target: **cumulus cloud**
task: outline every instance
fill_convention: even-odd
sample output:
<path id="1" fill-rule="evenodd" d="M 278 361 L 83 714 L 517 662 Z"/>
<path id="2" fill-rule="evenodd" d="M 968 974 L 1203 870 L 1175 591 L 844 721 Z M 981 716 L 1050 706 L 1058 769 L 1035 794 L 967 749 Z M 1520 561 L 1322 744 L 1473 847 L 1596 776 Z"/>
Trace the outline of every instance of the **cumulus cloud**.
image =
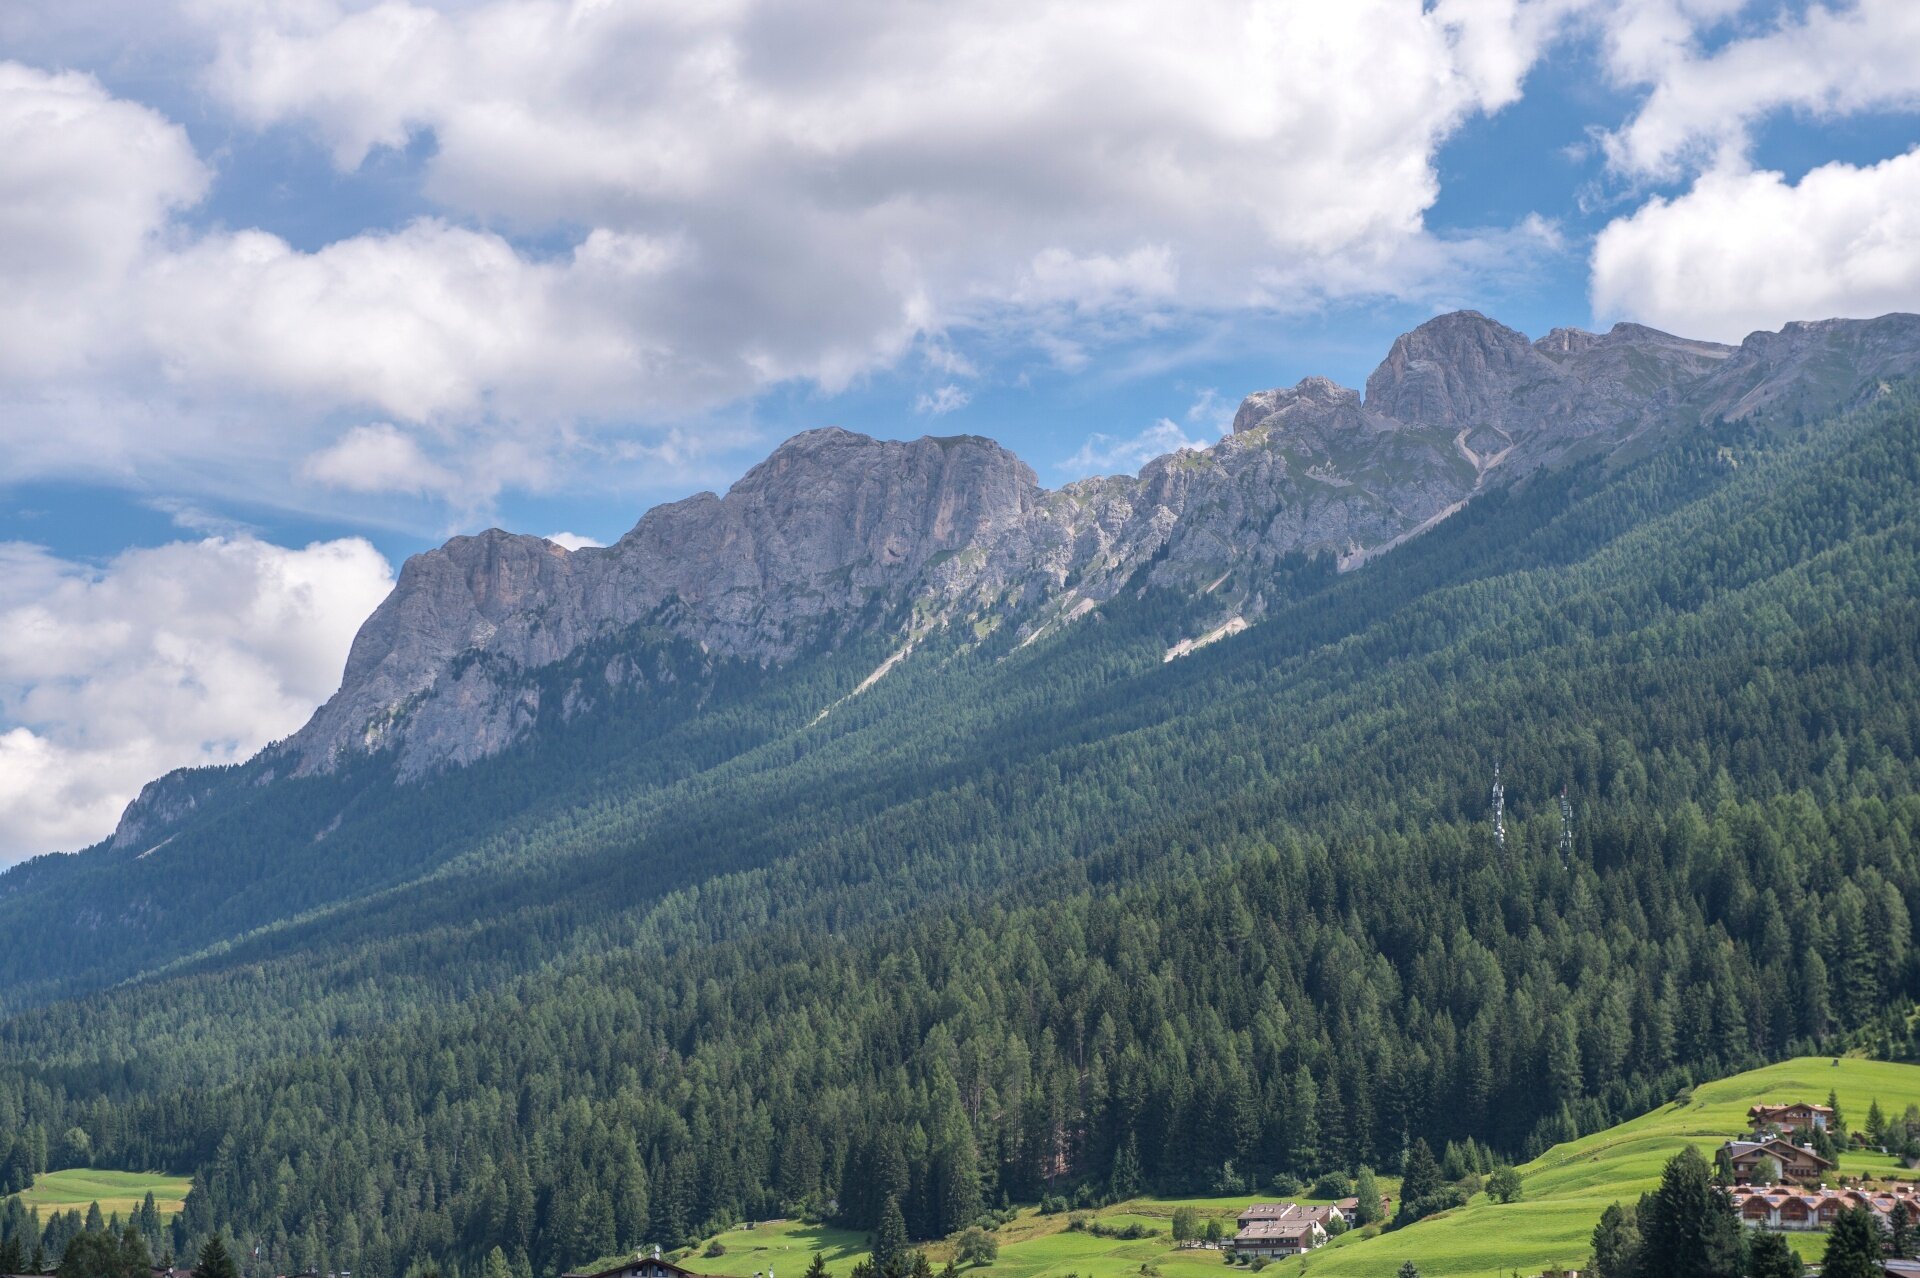
<path id="1" fill-rule="evenodd" d="M 1920 8 L 1906 0 L 1860 0 L 1854 4 L 1816 3 L 1751 23 L 1743 0 L 1617 0 L 1602 22 L 1608 65 L 1620 83 L 1647 91 L 1628 122 L 1600 138 L 1612 173 L 1636 187 L 1688 183 L 1684 190 L 1654 196 L 1605 227 L 1593 243 L 1590 290 L 1597 319 L 1629 318 L 1694 335 L 1730 340 L 1793 320 L 1920 309 L 1920 251 L 1912 247 L 1920 224 L 1912 211 L 1920 162 L 1912 153 L 1867 166 L 1830 162 L 1793 179 L 1753 163 L 1756 130 L 1786 112 L 1805 123 L 1877 111 L 1920 110 Z"/>
<path id="2" fill-rule="evenodd" d="M 1912 110 L 1920 106 L 1920 7 L 1907 0 L 1861 0 L 1848 6 L 1814 3 L 1797 17 L 1785 17 L 1755 34 L 1732 38 L 1710 52 L 1702 48 L 1701 32 L 1744 8 L 1744 0 L 1627 0 L 1609 19 L 1611 63 L 1622 80 L 1652 89 L 1629 123 L 1603 139 L 1610 164 L 1629 174 L 1671 179 L 1692 168 L 1720 168 L 1747 155 L 1755 123 L 1776 111 L 1791 110 L 1815 117 L 1835 117 L 1877 110 Z"/>
<path id="3" fill-rule="evenodd" d="M 117 312 L 124 283 L 158 247 L 156 239 L 172 212 L 199 201 L 209 178 L 182 129 L 146 107 L 113 98 L 91 77 L 74 72 L 50 73 L 0 61 L 0 186 L 0 376 L 18 378 L 97 369 L 119 355 L 124 335 L 98 318 Z"/>
<path id="4" fill-rule="evenodd" d="M 57 472 L 233 469 L 235 423 L 250 423 L 248 462 L 309 492 L 402 491 L 462 502 L 625 458 L 687 453 L 627 447 L 781 383 L 804 381 L 831 393 L 916 351 L 955 378 L 973 367 L 956 345 L 984 332 L 997 351 L 1024 344 L 1077 367 L 1129 317 L 1314 306 L 1332 297 L 1420 294 L 1460 246 L 1427 234 L 1437 148 L 1466 118 L 1511 104 L 1541 48 L 1582 0 L 1356 0 L 1336 6 L 1200 0 L 1173 11 L 1155 0 L 804 5 L 788 0 L 661 6 L 562 0 L 193 1 L 210 62 L 201 81 L 244 124 L 312 133 L 344 171 L 425 134 L 424 191 L 442 213 L 304 248 L 259 228 L 192 229 L 184 216 L 208 190 L 209 170 L 176 124 L 83 75 L 0 65 L 0 429 L 0 481 Z M 338 435 L 341 421 L 387 420 L 392 433 Z"/>
<path id="5" fill-rule="evenodd" d="M 477 6 L 228 3 L 214 5 L 223 39 L 210 83 L 249 122 L 314 129 L 343 168 L 429 132 L 428 192 L 448 208 L 506 226 L 594 225 L 677 249 L 657 277 L 623 291 L 627 313 L 673 321 L 654 377 L 693 376 L 695 394 L 741 393 L 789 376 L 835 385 L 898 356 L 918 334 L 971 321 L 1058 323 L 1058 308 L 1301 304 L 1317 296 L 1402 287 L 1393 264 L 1425 243 L 1420 217 L 1437 192 L 1432 151 L 1467 116 L 1507 104 L 1568 3 L 1509 0 L 1359 0 L 1338 6 L 1267 6 L 1240 0 L 1200 0 L 1174 14 L 1152 0 L 1005 0 L 966 6 L 862 2 L 820 7 L 774 2 L 665 7 L 508 0 Z"/>
<path id="6" fill-rule="evenodd" d="M 1918 150 L 1866 168 L 1836 163 L 1811 170 L 1796 185 L 1777 172 L 1739 170 L 1707 172 L 1689 191 L 1670 199 L 1659 198 L 1603 229 L 1594 249 L 1592 287 L 1595 309 L 1603 317 L 1625 317 L 1691 335 L 1734 341 L 1759 328 L 1776 328 L 1788 320 L 1877 315 L 1892 310 L 1920 310 L 1920 154 Z"/>
<path id="7" fill-rule="evenodd" d="M 1097 432 L 1090 434 L 1075 454 L 1056 465 L 1056 469 L 1071 477 L 1136 472 L 1151 460 L 1178 450 L 1206 448 L 1207 441 L 1188 438 L 1182 428 L 1169 418 L 1162 418 L 1132 437 L 1119 437 Z"/>
<path id="8" fill-rule="evenodd" d="M 0 543 L 0 843 L 0 865 L 37 853 L 83 846 L 110 834 L 122 809 L 145 781 L 179 766 L 234 763 L 296 729 L 337 684 L 354 631 L 392 586 L 391 568 L 371 545 L 353 538 L 289 549 L 248 538 L 215 538 L 123 552 L 102 569 L 89 568 L 21 543 Z"/>
<path id="9" fill-rule="evenodd" d="M 605 544 L 592 538 L 570 532 L 563 531 L 549 534 L 545 538 L 569 551 L 602 546 Z"/>
<path id="10" fill-rule="evenodd" d="M 302 467 L 303 476 L 315 482 L 360 493 L 407 493 L 444 492 L 454 487 L 457 481 L 451 473 L 430 460 L 415 440 L 387 422 L 354 427 L 333 445 L 308 457 Z"/>

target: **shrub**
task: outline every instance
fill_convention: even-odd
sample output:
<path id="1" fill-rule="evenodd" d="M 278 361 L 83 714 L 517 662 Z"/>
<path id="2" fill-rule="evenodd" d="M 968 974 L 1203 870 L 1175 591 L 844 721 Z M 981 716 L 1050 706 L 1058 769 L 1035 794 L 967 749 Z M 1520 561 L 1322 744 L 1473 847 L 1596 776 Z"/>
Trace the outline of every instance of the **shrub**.
<path id="1" fill-rule="evenodd" d="M 1310 1192 L 1311 1198 L 1340 1199 L 1351 1195 L 1353 1191 L 1352 1181 L 1345 1173 L 1336 1171 L 1322 1175 L 1313 1182 Z"/>

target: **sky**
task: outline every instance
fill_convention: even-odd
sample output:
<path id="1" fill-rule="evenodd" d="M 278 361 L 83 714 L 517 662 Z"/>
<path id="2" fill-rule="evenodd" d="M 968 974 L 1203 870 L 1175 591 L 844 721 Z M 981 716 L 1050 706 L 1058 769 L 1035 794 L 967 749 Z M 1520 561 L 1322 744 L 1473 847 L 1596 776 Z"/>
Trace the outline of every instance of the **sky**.
<path id="1" fill-rule="evenodd" d="M 829 424 L 887 437 L 980 433 L 1014 448 L 1049 486 L 1218 439 L 1243 394 L 1318 374 L 1358 386 L 1397 334 L 1442 311 L 1471 306 L 1531 334 L 1630 320 L 1725 342 L 1796 319 L 1920 309 L 1920 5 L 1908 0 L 833 0 L 10 0 L 0 8 L 0 864 L 100 840 L 144 782 L 176 767 L 236 762 L 294 730 L 335 687 L 352 637 L 408 555 L 491 524 L 579 545 L 612 542 L 657 502 L 724 488 L 789 434 Z"/>

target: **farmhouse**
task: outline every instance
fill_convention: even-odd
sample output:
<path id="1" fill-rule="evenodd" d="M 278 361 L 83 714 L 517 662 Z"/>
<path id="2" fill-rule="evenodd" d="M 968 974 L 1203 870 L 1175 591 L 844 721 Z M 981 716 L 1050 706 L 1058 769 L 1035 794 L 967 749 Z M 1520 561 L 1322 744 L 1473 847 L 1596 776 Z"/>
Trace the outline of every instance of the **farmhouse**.
<path id="1" fill-rule="evenodd" d="M 1781 1105 L 1754 1104 L 1748 1111 L 1748 1119 L 1754 1131 L 1776 1130 L 1782 1132 L 1808 1133 L 1828 1130 L 1833 1112 L 1829 1106 L 1800 1102 Z"/>
<path id="2" fill-rule="evenodd" d="M 568 1273 L 561 1278 L 702 1278 L 689 1270 L 660 1258 L 657 1247 L 652 1255 L 637 1255 L 634 1259 L 613 1267 L 590 1274 Z"/>
<path id="3" fill-rule="evenodd" d="M 1318 1247 L 1328 1240 L 1328 1221 L 1338 1218 L 1344 1222 L 1347 1218 L 1338 1205 L 1304 1206 L 1294 1203 L 1256 1203 L 1246 1208 L 1237 1219 L 1239 1231 L 1228 1243 L 1230 1249 L 1241 1255 L 1269 1258 L 1292 1256 Z"/>
<path id="4" fill-rule="evenodd" d="M 1783 1181 L 1816 1181 L 1836 1164 L 1808 1146 L 1794 1144 L 1781 1137 L 1769 1136 L 1754 1140 L 1728 1140 L 1721 1148 L 1719 1158 L 1734 1184 L 1767 1183 Z"/>

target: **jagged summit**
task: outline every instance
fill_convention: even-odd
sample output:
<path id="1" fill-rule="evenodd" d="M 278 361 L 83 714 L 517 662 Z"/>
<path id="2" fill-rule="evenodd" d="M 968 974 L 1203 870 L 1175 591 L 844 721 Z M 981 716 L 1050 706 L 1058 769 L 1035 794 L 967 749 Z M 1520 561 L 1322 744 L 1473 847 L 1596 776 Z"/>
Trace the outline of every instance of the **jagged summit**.
<path id="1" fill-rule="evenodd" d="M 1920 366 L 1920 316 L 1796 323 L 1729 348 L 1622 322 L 1602 334 L 1560 327 L 1536 341 L 1473 310 L 1433 318 L 1397 339 L 1360 392 L 1319 376 L 1247 396 L 1221 442 L 1150 462 L 1137 477 L 1105 477 L 1047 491 L 1016 455 L 980 435 L 886 441 L 831 426 L 794 435 L 729 488 L 652 508 L 615 545 L 572 552 L 541 538 L 491 529 L 408 559 L 394 590 L 356 637 L 340 689 L 279 752 L 276 768 L 324 772 L 352 753 L 394 751 L 403 776 L 478 759 L 515 741 L 539 713 L 541 692 L 525 675 L 639 624 L 677 635 L 716 656 L 774 665 L 857 632 L 895 634 L 904 654 L 930 629 L 964 620 L 979 634 L 1003 627 L 1029 638 L 1058 629 L 1129 586 L 1184 591 L 1213 611 L 1208 633 L 1258 620 L 1271 570 L 1287 555 L 1329 553 L 1350 568 L 1436 524 L 1484 490 L 1572 457 L 1611 452 L 1648 436 L 1756 413 L 1831 411 Z M 161 788 L 135 802 L 122 826 L 137 829 L 181 797 Z"/>

